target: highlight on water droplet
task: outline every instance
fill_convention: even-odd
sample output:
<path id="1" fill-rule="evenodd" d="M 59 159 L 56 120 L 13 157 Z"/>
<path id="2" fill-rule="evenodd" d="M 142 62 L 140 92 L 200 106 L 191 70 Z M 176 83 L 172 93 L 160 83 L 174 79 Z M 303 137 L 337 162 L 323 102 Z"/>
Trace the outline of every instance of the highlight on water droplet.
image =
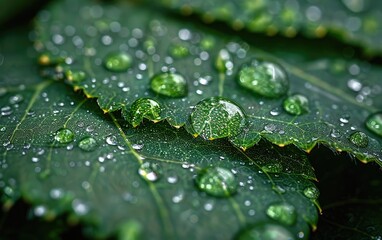
<path id="1" fill-rule="evenodd" d="M 84 150 L 85 151 L 89 151 L 87 152 L 94 151 L 97 147 L 97 142 L 94 138 L 90 137 L 85 137 L 87 138 L 82 139 L 79 143 L 78 145 L 80 149 Z"/>
<path id="2" fill-rule="evenodd" d="M 127 70 L 131 67 L 132 63 L 132 58 L 128 53 L 124 52 L 111 52 L 105 57 L 104 61 L 104 65 L 107 70 L 114 72 L 122 72 Z"/>
<path id="3" fill-rule="evenodd" d="M 138 174 L 147 181 L 154 182 L 158 180 L 160 176 L 160 169 L 158 164 L 147 162 L 146 162 L 142 164 L 138 170 Z"/>
<path id="4" fill-rule="evenodd" d="M 273 62 L 254 59 L 250 64 L 243 65 L 239 71 L 238 80 L 239 84 L 243 87 L 261 96 L 271 98 L 278 98 L 286 94 L 289 88 L 289 81 L 286 73 L 284 69 L 279 65 Z"/>
<path id="5" fill-rule="evenodd" d="M 70 129 L 66 128 L 62 128 L 57 131 L 56 132 L 54 136 L 54 140 L 59 143 L 64 144 L 69 143 L 73 141 L 75 136 L 73 132 Z"/>
<path id="6" fill-rule="evenodd" d="M 141 98 L 139 99 L 138 99 L 131 105 L 130 110 L 126 113 L 127 117 L 127 120 L 134 126 L 132 127 L 137 127 L 143 120 L 145 118 L 154 122 L 157 122 L 161 120 L 161 118 L 160 114 L 162 109 L 161 108 L 160 104 L 156 101 L 152 99 L 148 98 Z"/>
<path id="7" fill-rule="evenodd" d="M 284 226 L 272 223 L 260 223 L 255 225 L 254 225 L 244 229 L 244 230 L 240 231 L 239 233 L 235 238 L 235 239 L 240 240 L 294 240 L 295 238 L 293 234 L 285 227 Z"/>
<path id="8" fill-rule="evenodd" d="M 297 213 L 295 207 L 287 203 L 283 202 L 284 203 L 276 203 L 271 205 L 267 208 L 266 213 L 269 217 L 277 221 L 282 224 L 287 225 L 293 225 L 296 221 L 297 217 Z"/>
<path id="9" fill-rule="evenodd" d="M 65 71 L 65 76 L 68 81 L 77 84 L 75 83 L 79 83 L 85 80 L 86 78 L 86 73 L 84 71 L 78 70 L 72 70 L 70 69 Z"/>
<path id="10" fill-rule="evenodd" d="M 306 197 L 310 199 L 313 199 L 314 200 L 318 198 L 320 193 L 319 194 L 319 190 L 315 187 L 311 186 L 313 187 L 309 187 L 305 188 L 303 192 Z"/>
<path id="11" fill-rule="evenodd" d="M 286 112 L 292 115 L 294 115 L 298 116 L 303 114 L 309 112 L 309 101 L 307 97 L 303 95 L 299 94 L 295 94 L 286 98 L 283 102 L 283 107 Z"/>
<path id="12" fill-rule="evenodd" d="M 354 144 L 354 145 L 358 147 L 363 148 L 367 147 L 369 142 L 368 136 L 364 133 L 359 131 L 352 133 L 349 138 L 350 142 Z"/>
<path id="13" fill-rule="evenodd" d="M 198 103 L 193 110 L 190 116 L 190 121 L 193 132 L 194 130 L 194 135 L 199 135 L 206 139 L 210 140 L 227 137 L 233 137 L 241 132 L 246 123 L 246 117 L 242 108 L 232 101 L 222 97 L 212 97 L 203 100 Z"/>
<path id="14" fill-rule="evenodd" d="M 227 197 L 233 195 L 237 190 L 238 185 L 235 177 L 232 172 L 224 168 L 216 167 L 206 168 L 200 171 L 195 180 L 196 186 L 202 191 L 212 196 L 219 197 Z"/>
<path id="15" fill-rule="evenodd" d="M 162 73 L 152 77 L 151 82 L 151 89 L 156 93 L 164 96 L 177 98 L 178 97 L 183 97 L 187 95 L 188 88 L 187 86 L 187 82 L 183 76 L 179 74 L 175 73 Z"/>
<path id="16" fill-rule="evenodd" d="M 366 127 L 372 132 L 382 137 L 382 112 L 378 112 L 369 116 L 366 121 Z"/>

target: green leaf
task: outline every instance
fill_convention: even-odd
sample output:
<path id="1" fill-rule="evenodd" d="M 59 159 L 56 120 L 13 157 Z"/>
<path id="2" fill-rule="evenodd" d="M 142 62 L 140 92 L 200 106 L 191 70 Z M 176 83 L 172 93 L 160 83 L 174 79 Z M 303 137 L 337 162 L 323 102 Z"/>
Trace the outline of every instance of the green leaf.
<path id="1" fill-rule="evenodd" d="M 24 51 L 27 47 L 26 35 L 9 34 L 1 39 L 2 55 L 0 80 L 2 92 L 0 103 L 2 114 L 0 120 L 0 154 L 1 158 L 0 185 L 2 189 L 4 206 L 10 208 L 13 202 L 21 197 L 34 206 L 33 217 L 51 220 L 65 213 L 69 213 L 68 222 L 73 225 L 79 221 L 86 223 L 85 233 L 92 237 L 104 237 L 116 234 L 122 239 L 131 237 L 171 239 L 228 239 L 248 231 L 266 235 L 271 230 L 282 236 L 307 239 L 310 231 L 317 221 L 316 200 L 304 196 L 305 189 L 315 187 L 309 179 L 315 178 L 305 154 L 293 147 L 280 148 L 263 141 L 257 147 L 244 152 L 234 147 L 225 140 L 207 141 L 194 138 L 183 129 L 173 128 L 164 122 L 156 124 L 145 122 L 142 127 L 131 128 L 115 113 L 103 114 L 94 101 L 72 91 L 70 87 L 53 80 L 41 80 L 33 57 Z M 225 194 L 227 188 L 231 196 Z"/>
<path id="2" fill-rule="evenodd" d="M 82 89 L 88 97 L 96 97 L 99 105 L 106 113 L 121 109 L 125 118 L 137 126 L 131 119 L 130 106 L 141 97 L 155 100 L 161 107 L 161 119 L 166 119 L 172 126 L 180 127 L 186 124 L 190 133 L 212 139 L 227 137 L 236 146 L 247 149 L 258 143 L 261 137 L 281 146 L 292 144 L 308 152 L 316 145 L 321 143 L 339 151 L 347 151 L 364 162 L 375 161 L 382 165 L 381 137 L 379 132 L 365 126 L 368 117 L 382 109 L 382 87 L 379 79 L 382 69 L 378 66 L 344 57 L 335 44 L 331 47 L 315 42 L 282 42 L 259 38 L 248 43 L 212 32 L 200 25 L 175 19 L 150 6 L 137 6 L 124 2 L 97 4 L 90 2 L 69 0 L 53 5 L 38 18 L 36 47 L 41 53 L 40 64 L 49 66 L 59 64 L 53 71 L 56 78 L 64 78 L 77 89 Z M 213 135 L 203 134 L 203 127 L 195 132 L 195 122 L 190 117 L 198 103 L 204 99 L 219 96 L 231 101 L 245 112 L 246 124 L 238 135 L 228 133 L 237 133 L 238 127 L 226 129 L 220 124 L 226 120 L 216 118 L 217 114 L 205 112 L 204 119 L 210 117 Z M 111 71 L 105 65 L 108 56 L 117 50 L 133 59 L 131 65 L 122 72 Z M 138 119 L 147 118 L 158 122 L 158 109 L 155 116 L 138 113 Z M 363 143 L 351 139 L 356 132 L 365 137 Z M 264 87 L 257 89 L 249 87 L 255 84 Z M 277 71 L 277 77 L 272 78 L 271 71 Z M 52 70 L 47 67 L 48 77 Z M 75 9 L 80 9 L 79 15 Z M 317 52 L 318 47 L 323 51 Z"/>
<path id="3" fill-rule="evenodd" d="M 379 2 L 367 0 L 350 0 L 332 1 L 328 0 L 311 2 L 302 0 L 292 1 L 283 0 L 277 1 L 256 0 L 224 1 L 180 0 L 160 0 L 161 5 L 175 10 L 185 15 L 197 14 L 204 22 L 209 23 L 217 21 L 224 22 L 236 30 L 246 29 L 251 32 L 262 33 L 271 36 L 278 34 L 291 38 L 299 34 L 309 38 L 324 38 L 327 34 L 337 38 L 342 41 L 363 48 L 369 55 L 381 55 L 382 49 L 379 43 L 382 36 L 382 32 L 379 23 L 382 18 L 379 9 L 382 7 Z"/>

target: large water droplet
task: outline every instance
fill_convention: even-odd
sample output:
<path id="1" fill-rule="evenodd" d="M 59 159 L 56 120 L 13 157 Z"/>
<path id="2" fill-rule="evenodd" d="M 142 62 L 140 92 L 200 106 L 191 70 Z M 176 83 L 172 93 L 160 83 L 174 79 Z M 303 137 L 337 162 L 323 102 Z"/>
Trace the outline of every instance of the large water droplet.
<path id="1" fill-rule="evenodd" d="M 285 99 L 283 103 L 283 107 L 286 112 L 292 115 L 294 115 L 298 116 L 308 112 L 309 110 L 309 102 L 306 96 L 299 94 L 294 94 Z"/>
<path id="2" fill-rule="evenodd" d="M 155 122 L 161 120 L 160 114 L 161 112 L 161 108 L 158 102 L 152 99 L 148 98 L 140 98 L 135 101 L 132 105 L 129 112 L 128 113 L 128 121 L 134 126 L 132 127 L 137 127 L 143 120 L 143 118 L 145 118 Z"/>
<path id="3" fill-rule="evenodd" d="M 90 137 L 85 137 L 87 138 L 82 139 L 79 143 L 78 147 L 85 151 L 91 151 L 95 150 L 97 146 L 97 142 L 94 138 Z"/>
<path id="4" fill-rule="evenodd" d="M 240 85 L 254 92 L 259 95 L 266 97 L 273 98 L 277 98 L 282 96 L 286 94 L 289 88 L 289 83 L 286 72 L 282 67 L 275 63 L 266 61 L 253 60 L 250 65 L 244 65 L 241 69 L 239 73 L 238 80 Z"/>
<path id="5" fill-rule="evenodd" d="M 368 142 L 369 142 L 368 136 L 364 133 L 359 131 L 352 133 L 349 138 L 350 142 L 351 142 L 356 146 L 362 148 L 364 148 L 368 146 Z"/>
<path id="6" fill-rule="evenodd" d="M 373 114 L 368 117 L 366 121 L 366 125 L 369 130 L 378 135 L 382 137 L 382 112 L 378 112 L 378 113 Z"/>
<path id="7" fill-rule="evenodd" d="M 155 92 L 161 95 L 169 97 L 183 97 L 187 95 L 187 83 L 185 79 L 182 75 L 174 73 L 160 73 L 162 74 L 155 75 L 151 80 L 151 89 Z"/>
<path id="8" fill-rule="evenodd" d="M 266 214 L 271 218 L 283 224 L 288 225 L 293 225 L 296 221 L 297 217 L 297 213 L 296 212 L 295 207 L 287 203 L 276 203 L 278 204 L 273 204 L 268 207 L 266 211 Z"/>
<path id="9" fill-rule="evenodd" d="M 68 81 L 77 84 L 75 83 L 79 83 L 85 80 L 86 78 L 86 73 L 84 71 L 78 70 L 79 71 L 71 70 L 66 70 L 65 73 L 66 78 Z"/>
<path id="10" fill-rule="evenodd" d="M 320 193 L 319 194 L 319 190 L 315 187 L 308 187 L 306 188 L 305 188 L 303 192 L 306 197 L 312 199 L 316 199 L 318 198 Z"/>
<path id="11" fill-rule="evenodd" d="M 232 71 L 233 67 L 233 63 L 230 55 L 228 51 L 229 50 L 223 49 L 219 51 L 217 58 L 215 62 L 215 66 L 218 71 L 222 73 L 224 73 Z"/>
<path id="12" fill-rule="evenodd" d="M 193 129 L 196 135 L 201 135 L 203 138 L 212 140 L 213 139 L 228 137 L 232 137 L 240 133 L 240 132 L 245 125 L 245 115 L 242 109 L 235 103 L 227 99 L 220 97 L 212 97 L 203 100 L 196 105 L 192 112 L 190 116 L 190 121 Z"/>
<path id="13" fill-rule="evenodd" d="M 208 168 L 201 170 L 196 179 L 196 185 L 200 190 L 205 192 L 210 195 L 217 197 L 225 197 L 233 195 L 237 190 L 237 182 L 232 172 L 223 168 L 216 167 L 212 168 Z"/>
<path id="14" fill-rule="evenodd" d="M 148 162 L 144 162 L 140 167 L 138 171 L 139 175 L 141 176 L 148 181 L 149 181 L 153 182 L 158 180 L 160 176 L 160 172 L 159 165 L 152 163 Z"/>
<path id="15" fill-rule="evenodd" d="M 130 67 L 132 63 L 132 59 L 130 55 L 124 52 L 111 52 L 113 53 L 109 53 L 105 58 L 104 63 L 105 68 L 113 72 L 121 72 L 125 71 Z"/>
<path id="16" fill-rule="evenodd" d="M 72 142 L 74 139 L 74 134 L 70 129 L 66 128 L 61 128 L 55 133 L 54 140 L 60 143 L 64 144 Z"/>
<path id="17" fill-rule="evenodd" d="M 288 230 L 284 227 L 283 226 L 270 223 L 260 223 L 242 231 L 241 232 L 235 239 L 242 240 L 294 240 L 295 238 L 289 230 Z"/>

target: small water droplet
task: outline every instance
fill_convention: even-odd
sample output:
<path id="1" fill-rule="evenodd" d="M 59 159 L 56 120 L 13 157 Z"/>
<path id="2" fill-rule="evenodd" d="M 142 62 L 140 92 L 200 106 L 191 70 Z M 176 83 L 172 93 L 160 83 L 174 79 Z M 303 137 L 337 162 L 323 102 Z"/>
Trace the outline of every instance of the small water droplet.
<path id="1" fill-rule="evenodd" d="M 236 239 L 241 240 L 294 240 L 295 238 L 291 232 L 284 227 L 283 226 L 271 223 L 261 223 L 252 226 L 241 231 Z"/>
<path id="2" fill-rule="evenodd" d="M 196 184 L 199 189 L 204 192 L 210 195 L 217 197 L 225 197 L 233 195 L 237 190 L 237 182 L 232 172 L 224 168 L 215 167 L 213 168 L 208 168 L 201 170 L 196 179 Z"/>
<path id="3" fill-rule="evenodd" d="M 289 88 L 289 83 L 286 72 L 282 67 L 275 63 L 266 61 L 253 60 L 250 64 L 244 65 L 240 70 L 238 78 L 239 84 L 245 88 L 248 89 L 261 96 L 272 98 L 277 98 L 282 96 L 286 94 Z"/>
<path id="4" fill-rule="evenodd" d="M 84 71 L 78 70 L 79 71 L 71 70 L 66 70 L 65 73 L 66 78 L 68 81 L 76 84 L 81 82 L 85 80 L 86 78 L 86 73 Z"/>
<path id="5" fill-rule="evenodd" d="M 140 98 L 135 101 L 128 112 L 128 121 L 134 126 L 132 127 L 136 127 L 143 121 L 143 117 L 144 118 L 148 119 L 154 122 L 161 120 L 160 114 L 162 109 L 161 108 L 158 102 L 152 99 L 148 98 Z"/>
<path id="6" fill-rule="evenodd" d="M 368 117 L 366 121 L 366 125 L 369 130 L 377 135 L 382 137 L 382 112 L 378 112 L 378 113 L 373 114 Z"/>
<path id="7" fill-rule="evenodd" d="M 97 147 L 97 142 L 94 138 L 90 137 L 85 137 L 87 138 L 82 139 L 79 143 L 78 145 L 80 149 L 81 149 L 85 151 L 94 151 Z"/>
<path id="8" fill-rule="evenodd" d="M 227 49 L 223 49 L 219 51 L 217 58 L 215 62 L 215 66 L 218 71 L 222 73 L 228 73 L 232 72 L 233 67 L 234 67 L 230 54 Z"/>
<path id="9" fill-rule="evenodd" d="M 277 203 L 271 205 L 267 208 L 266 213 L 269 217 L 285 225 L 292 225 L 296 222 L 297 216 L 296 210 L 295 207 L 287 203 Z"/>
<path id="10" fill-rule="evenodd" d="M 350 79 L 349 81 L 348 79 L 347 85 L 349 88 L 350 89 L 353 91 L 358 92 L 362 89 L 362 83 L 356 79 Z"/>
<path id="11" fill-rule="evenodd" d="M 118 143 L 116 136 L 112 135 L 108 136 L 106 138 L 106 143 L 113 146 L 116 146 Z"/>
<path id="12" fill-rule="evenodd" d="M 306 197 L 311 199 L 315 199 L 314 200 L 318 198 L 320 193 L 319 194 L 319 190 L 315 187 L 309 187 L 305 188 L 303 192 Z"/>
<path id="13" fill-rule="evenodd" d="M 89 211 L 89 206 L 84 203 L 80 200 L 78 199 L 74 199 L 72 203 L 72 206 L 75 213 L 81 216 L 82 215 L 84 215 L 88 213 Z"/>
<path id="14" fill-rule="evenodd" d="M 75 136 L 73 132 L 70 129 L 66 128 L 61 128 L 55 133 L 54 140 L 58 142 L 59 143 L 64 144 L 69 143 L 73 141 Z"/>
<path id="15" fill-rule="evenodd" d="M 286 98 L 283 102 L 283 107 L 286 112 L 292 115 L 294 115 L 298 116 L 303 114 L 309 112 L 309 102 L 307 97 L 303 95 L 299 94 L 295 94 Z"/>
<path id="16" fill-rule="evenodd" d="M 283 170 L 283 166 L 279 163 L 272 163 L 268 164 L 262 167 L 262 169 L 264 172 L 273 173 L 279 173 Z"/>
<path id="17" fill-rule="evenodd" d="M 368 136 L 364 133 L 359 131 L 352 133 L 349 138 L 350 142 L 351 142 L 356 146 L 362 148 L 364 148 L 368 146 L 368 142 L 369 142 Z"/>
<path id="18" fill-rule="evenodd" d="M 331 137 L 336 138 L 337 138 L 341 136 L 339 132 L 340 131 L 335 130 L 337 129 L 332 129 L 330 135 Z"/>
<path id="19" fill-rule="evenodd" d="M 36 206 L 34 209 L 34 211 L 33 211 L 35 216 L 40 217 L 44 216 L 47 212 L 47 208 L 45 206 L 39 205 L 40 206 Z"/>
<path id="20" fill-rule="evenodd" d="M 139 175 L 141 176 L 148 181 L 153 182 L 158 180 L 160 176 L 160 172 L 159 165 L 152 163 L 148 162 L 144 162 L 140 167 L 138 171 Z"/>
<path id="21" fill-rule="evenodd" d="M 137 150 L 142 150 L 144 146 L 144 144 L 133 144 L 132 147 L 133 149 L 139 151 Z"/>
<path id="22" fill-rule="evenodd" d="M 109 53 L 105 58 L 104 63 L 105 68 L 113 72 L 122 72 L 128 70 L 128 68 L 130 68 L 132 64 L 132 57 L 128 54 L 124 52 L 111 52 L 113 53 Z"/>
<path id="23" fill-rule="evenodd" d="M 17 104 L 23 101 L 24 99 L 22 95 L 21 94 L 17 94 L 15 95 L 10 97 L 9 99 L 9 103 L 13 105 L 16 104 Z"/>
<path id="24" fill-rule="evenodd" d="M 203 100 L 196 105 L 192 112 L 190 116 L 190 121 L 195 135 L 201 135 L 205 139 L 213 139 L 236 136 L 242 130 L 245 125 L 246 120 L 245 115 L 242 109 L 235 103 L 227 99 L 220 97 L 212 97 Z"/>
<path id="25" fill-rule="evenodd" d="M 155 75 L 151 80 L 151 89 L 156 93 L 164 96 L 171 97 L 183 97 L 187 95 L 188 87 L 187 88 L 187 83 L 185 79 L 182 75 L 174 73 L 160 73 L 162 74 Z"/>
<path id="26" fill-rule="evenodd" d="M 272 109 L 270 112 L 270 113 L 272 116 L 276 116 L 280 115 L 281 112 L 280 111 L 278 108 L 274 108 L 276 109 Z"/>

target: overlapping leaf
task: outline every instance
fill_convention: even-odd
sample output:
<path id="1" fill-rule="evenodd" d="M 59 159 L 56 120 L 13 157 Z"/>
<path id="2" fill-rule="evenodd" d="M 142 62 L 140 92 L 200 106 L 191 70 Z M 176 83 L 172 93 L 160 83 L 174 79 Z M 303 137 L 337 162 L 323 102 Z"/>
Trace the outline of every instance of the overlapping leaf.
<path id="1" fill-rule="evenodd" d="M 0 154 L 1 158 L 0 183 L 6 207 L 10 207 L 13 201 L 22 197 L 35 206 L 33 212 L 34 216 L 52 220 L 58 215 L 70 212 L 69 222 L 85 221 L 87 227 L 84 231 L 92 237 L 102 237 L 117 233 L 121 237 L 134 237 L 166 239 L 230 239 L 248 227 L 262 231 L 268 228 L 279 231 L 280 236 L 290 236 L 304 239 L 308 238 L 310 226 L 315 226 L 317 219 L 317 211 L 313 200 L 303 196 L 307 189 L 316 189 L 308 178 L 315 178 L 304 154 L 292 147 L 279 148 L 265 142 L 244 153 L 225 141 L 207 142 L 201 139 L 195 139 L 183 129 L 172 128 L 166 123 L 147 123 L 137 128 L 125 127 L 125 123 L 113 114 L 103 114 L 95 102 L 75 93 L 67 86 L 57 81 L 40 79 L 34 61 L 24 51 L 28 43 L 18 34 L 11 34 L 1 40 L 1 81 Z M 235 180 L 233 196 L 213 197 L 198 189 L 194 179 L 203 169 L 213 167 L 225 168 Z M 295 221 L 288 218 L 288 226 L 278 217 L 271 218 L 266 213 L 267 208 L 274 204 L 287 204 L 296 210 Z M 58 133 L 62 128 L 70 132 L 63 135 Z M 82 142 L 91 137 L 94 141 Z M 224 182 L 216 186 L 225 187 Z"/>
<path id="2" fill-rule="evenodd" d="M 328 34 L 337 38 L 344 42 L 358 46 L 362 48 L 371 55 L 378 55 L 382 53 L 382 49 L 379 43 L 382 36 L 382 32 L 379 23 L 382 19 L 382 14 L 380 10 L 382 6 L 380 2 L 368 0 L 350 0 L 332 1 L 328 0 L 320 1 L 307 1 L 303 0 L 289 1 L 285 0 L 277 1 L 256 0 L 222 1 L 168 0 L 161 0 L 161 4 L 184 14 L 189 15 L 194 13 L 200 16 L 205 22 L 222 21 L 230 25 L 233 29 L 240 30 L 244 28 L 251 32 L 264 33 L 271 36 L 279 34 L 289 37 L 293 37 L 299 33 L 310 38 L 322 38 Z"/>
<path id="3" fill-rule="evenodd" d="M 267 39 L 256 39 L 248 43 L 214 33 L 209 33 L 204 27 L 187 22 L 181 22 L 163 14 L 159 10 L 145 5 L 141 6 L 132 5 L 125 2 L 101 5 L 83 1 L 79 2 L 68 0 L 50 7 L 48 11 L 42 12 L 38 20 L 36 48 L 43 53 L 41 63 L 47 65 L 60 63 L 56 70 L 59 77 L 66 72 L 67 81 L 77 89 L 82 89 L 88 97 L 96 97 L 101 108 L 106 112 L 122 109 L 124 113 L 129 113 L 130 106 L 136 99 L 149 97 L 156 100 L 162 107 L 161 119 L 166 119 L 173 126 L 180 127 L 186 123 L 195 105 L 203 99 L 216 96 L 222 96 L 235 102 L 244 109 L 247 116 L 247 125 L 243 132 L 231 140 L 238 146 L 246 149 L 254 145 L 263 137 L 276 144 L 281 145 L 293 144 L 309 152 L 319 142 L 341 151 L 347 151 L 363 161 L 376 161 L 381 164 L 381 137 L 365 129 L 365 121 L 369 115 L 381 109 L 381 85 L 379 81 L 380 67 L 357 61 L 348 60 L 341 54 L 337 54 L 338 46 L 331 48 L 316 42 L 312 45 L 289 42 L 278 42 Z M 240 67 L 254 59 L 263 59 L 280 64 L 286 70 L 290 83 L 288 94 L 300 93 L 307 97 L 309 101 L 307 113 L 300 116 L 289 115 L 282 107 L 285 97 L 274 99 L 266 98 L 240 87 L 237 81 Z M 164 72 L 175 72 L 183 76 L 187 82 L 187 96 L 175 98 L 159 96 L 150 87 L 150 78 Z M 107 54 L 123 51 L 133 58 L 132 66 L 126 71 L 112 72 L 104 67 Z M 367 133 L 368 146 L 356 146 L 349 139 L 351 134 L 359 131 Z M 224 61 L 221 50 L 230 56 L 229 61 L 232 65 L 228 71 L 215 66 L 217 61 Z M 76 79 L 70 73 L 85 73 Z M 324 48 L 318 53 L 317 48 Z"/>

